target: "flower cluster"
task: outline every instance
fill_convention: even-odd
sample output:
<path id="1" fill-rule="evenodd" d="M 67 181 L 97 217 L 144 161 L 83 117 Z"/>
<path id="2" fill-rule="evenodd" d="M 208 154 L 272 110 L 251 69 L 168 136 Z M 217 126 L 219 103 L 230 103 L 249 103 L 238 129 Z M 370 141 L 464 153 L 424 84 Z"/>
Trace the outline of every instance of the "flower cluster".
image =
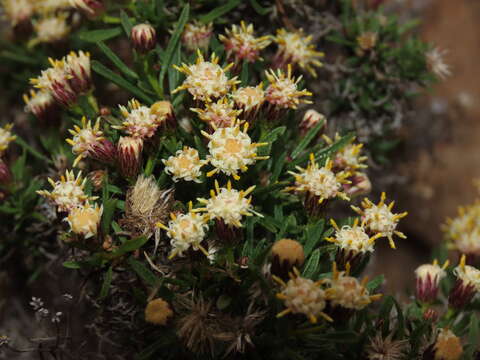
<path id="1" fill-rule="evenodd" d="M 457 216 L 453 219 L 449 218 L 443 228 L 450 247 L 457 250 L 462 253 L 469 255 L 480 255 L 480 202 L 477 202 L 472 205 L 463 207 L 459 207 Z"/>
<path id="2" fill-rule="evenodd" d="M 128 103 L 127 107 L 120 105 L 119 108 L 124 120 L 121 125 L 116 125 L 112 127 L 126 132 L 130 136 L 134 138 L 145 139 L 152 137 L 160 126 L 164 123 L 166 116 L 165 114 L 160 114 L 151 108 L 141 104 L 140 102 L 135 99 L 131 99 Z"/>

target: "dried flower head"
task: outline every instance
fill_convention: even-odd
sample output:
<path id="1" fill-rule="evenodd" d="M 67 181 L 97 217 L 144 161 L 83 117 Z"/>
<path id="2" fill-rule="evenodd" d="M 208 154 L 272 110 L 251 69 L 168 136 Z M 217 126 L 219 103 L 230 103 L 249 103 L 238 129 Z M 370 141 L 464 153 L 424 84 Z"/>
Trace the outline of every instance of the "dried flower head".
<path id="1" fill-rule="evenodd" d="M 327 280 L 330 287 L 326 290 L 327 296 L 330 301 L 332 306 L 340 306 L 346 309 L 361 310 L 372 302 L 381 298 L 382 294 L 370 295 L 366 286 L 368 279 L 366 276 L 360 283 L 355 277 L 350 276 L 350 264 L 347 262 L 345 271 L 338 271 L 335 261 L 332 266 L 332 278 Z"/>
<path id="2" fill-rule="evenodd" d="M 303 314 L 309 319 L 311 323 L 317 323 L 319 315 L 328 321 L 333 321 L 328 315 L 323 312 L 326 306 L 326 293 L 320 286 L 324 281 L 322 280 L 315 282 L 309 279 L 301 277 L 296 267 L 290 275 L 290 279 L 286 283 L 281 279 L 273 275 L 274 280 L 281 285 L 282 289 L 276 296 L 283 301 L 287 309 L 277 314 L 277 317 L 281 317 L 290 313 L 297 314 Z"/>
<path id="3" fill-rule="evenodd" d="M 130 232 L 135 236 L 143 235 L 149 237 L 154 233 L 158 239 L 159 233 L 155 223 L 160 222 L 166 222 L 173 203 L 173 192 L 171 189 L 163 190 L 159 188 L 153 176 L 146 177 L 140 174 L 133 186 L 127 192 L 125 204 L 125 215 L 120 221 L 120 225 L 126 230 Z"/>
<path id="4" fill-rule="evenodd" d="M 459 360 L 463 353 L 463 349 L 460 338 L 455 335 L 451 330 L 445 328 L 440 330 L 434 347 L 435 349 L 435 360 Z"/>
<path id="5" fill-rule="evenodd" d="M 57 106 L 54 98 L 51 93 L 47 90 L 43 90 L 39 91 L 30 90 L 30 94 L 24 94 L 23 99 L 26 105 L 25 107 L 25 111 L 31 113 L 39 119 L 48 121 L 48 120 L 56 117 L 57 113 Z"/>
<path id="6" fill-rule="evenodd" d="M 394 200 L 388 206 L 385 204 L 386 194 L 382 191 L 380 202 L 376 205 L 366 198 L 361 203 L 363 209 L 361 209 L 352 205 L 351 208 L 361 216 L 367 230 L 374 234 L 381 234 L 383 236 L 388 238 L 391 248 L 395 249 L 395 244 L 393 240 L 393 236 L 394 234 L 403 239 L 407 237 L 401 232 L 396 230 L 399 220 L 408 215 L 408 212 L 404 212 L 399 214 L 392 213 L 392 209 L 394 205 Z"/>
<path id="7" fill-rule="evenodd" d="M 72 232 L 78 235 L 80 235 L 87 239 L 91 237 L 96 236 L 103 212 L 103 206 L 98 207 L 98 204 L 92 205 L 90 203 L 86 203 L 71 209 L 68 215 L 65 219 L 68 223 Z"/>
<path id="8" fill-rule="evenodd" d="M 243 112 L 240 110 L 235 110 L 233 101 L 230 101 L 225 97 L 215 101 L 217 102 L 206 103 L 204 109 L 196 108 L 191 108 L 190 110 L 198 114 L 199 118 L 203 121 L 209 124 L 213 127 L 219 128 L 224 127 L 229 127 L 233 125 L 237 119 L 238 115 Z"/>
<path id="9" fill-rule="evenodd" d="M 377 43 L 378 38 L 378 34 L 376 32 L 368 31 L 369 32 L 364 32 L 360 34 L 357 38 L 357 43 L 361 50 L 366 51 L 372 50 L 376 45 Z"/>
<path id="10" fill-rule="evenodd" d="M 247 132 L 249 123 L 245 123 L 242 130 L 239 124 L 234 124 L 230 127 L 216 128 L 213 134 L 209 134 L 203 131 L 202 134 L 209 139 L 208 147 L 210 154 L 208 157 L 210 164 L 216 168 L 208 173 L 207 176 L 212 176 L 218 172 L 222 172 L 229 176 L 233 176 L 237 181 L 240 177 L 237 172 L 245 172 L 248 168 L 248 166 L 253 164 L 258 160 L 268 159 L 268 156 L 257 156 L 257 148 L 268 144 L 266 143 L 253 143 Z"/>
<path id="11" fill-rule="evenodd" d="M 13 124 L 8 124 L 3 127 L 0 127 L 0 157 L 4 154 L 8 147 L 10 143 L 16 139 L 16 136 L 12 134 L 11 130 L 13 126 Z"/>
<path id="12" fill-rule="evenodd" d="M 448 266 L 449 262 L 448 259 L 441 268 L 439 265 L 437 260 L 433 260 L 433 264 L 424 264 L 420 266 L 415 270 L 416 280 L 416 293 L 418 299 L 424 302 L 432 302 L 436 299 L 438 291 L 440 280 L 446 276 L 445 270 Z"/>
<path id="13" fill-rule="evenodd" d="M 134 26 L 131 30 L 131 36 L 132 44 L 135 49 L 141 53 L 146 53 L 151 50 L 155 48 L 157 40 L 156 32 L 152 25 L 143 23 L 145 24 L 139 24 Z"/>
<path id="14" fill-rule="evenodd" d="M 449 247 L 457 250 L 468 255 L 480 255 L 480 202 L 477 202 L 472 205 L 464 207 L 459 207 L 458 214 L 454 219 L 448 218 L 445 225 L 443 225 L 443 230 L 449 243 Z"/>
<path id="15" fill-rule="evenodd" d="M 296 79 L 292 76 L 292 68 L 290 64 L 287 67 L 287 71 L 286 75 L 280 68 L 276 73 L 271 69 L 266 72 L 266 76 L 270 83 L 270 84 L 266 90 L 265 97 L 270 104 L 276 107 L 286 109 L 297 109 L 298 105 L 302 103 L 309 104 L 313 102 L 303 99 L 304 96 L 312 96 L 312 93 L 306 90 L 298 90 L 298 83 L 302 80 L 302 75 Z"/>
<path id="16" fill-rule="evenodd" d="M 296 166 L 298 173 L 289 171 L 290 174 L 294 176 L 295 180 L 295 185 L 286 188 L 286 191 L 305 192 L 307 196 L 314 197 L 318 203 L 322 203 L 325 200 L 332 199 L 339 197 L 345 200 L 349 200 L 348 196 L 342 191 L 342 184 L 348 183 L 347 178 L 350 174 L 343 171 L 335 174 L 332 170 L 333 162 L 329 159 L 324 167 L 320 167 L 316 161 L 313 152 L 310 156 L 310 160 L 306 169 Z"/>
<path id="17" fill-rule="evenodd" d="M 168 227 L 159 222 L 157 224 L 158 227 L 166 231 L 168 236 L 171 240 L 172 251 L 169 257 L 171 259 L 177 256 L 182 256 L 184 252 L 191 248 L 195 250 L 201 250 L 208 258 L 209 254 L 201 244 L 205 237 L 208 226 L 206 222 L 207 218 L 203 215 L 201 215 L 192 211 L 192 204 L 190 201 L 189 206 L 189 211 L 185 214 L 180 214 L 170 213 L 170 217 L 171 219 L 168 224 Z"/>
<path id="18" fill-rule="evenodd" d="M 157 325 L 166 325 L 169 319 L 173 316 L 173 312 L 170 306 L 170 304 L 161 298 L 158 298 L 153 300 L 149 301 L 145 309 L 145 320 L 150 323 Z"/>
<path id="19" fill-rule="evenodd" d="M 315 50 L 315 45 L 311 44 L 312 40 L 312 36 L 305 36 L 303 29 L 301 29 L 295 32 L 289 32 L 283 28 L 277 30 L 277 34 L 274 40 L 278 46 L 278 50 L 274 62 L 277 67 L 285 67 L 285 65 L 290 64 L 298 65 L 303 69 L 308 71 L 312 76 L 316 77 L 317 75 L 315 67 L 323 66 L 319 59 L 324 58 L 324 53 Z"/>
<path id="20" fill-rule="evenodd" d="M 105 163 L 109 163 L 111 164 L 115 162 L 116 154 L 116 150 L 113 144 L 109 140 L 105 139 L 101 130 L 100 129 L 100 119 L 99 117 L 92 128 L 91 120 L 87 122 L 86 117 L 82 117 L 82 127 L 75 125 L 73 130 L 68 130 L 73 137 L 72 139 L 66 139 L 66 142 L 72 146 L 72 152 L 77 156 L 73 164 L 74 168 L 78 163 L 82 159 L 89 157 Z"/>
<path id="21" fill-rule="evenodd" d="M 246 198 L 255 188 L 255 185 L 244 191 L 233 189 L 229 180 L 227 183 L 227 187 L 220 188 L 218 183 L 215 179 L 215 191 L 211 190 L 210 195 L 211 195 L 210 199 L 198 198 L 200 199 L 196 199 L 206 207 L 194 209 L 197 212 L 205 212 L 208 219 L 222 220 L 224 224 L 229 226 L 242 227 L 241 219 L 245 216 L 250 216 L 254 215 L 262 217 L 262 215 L 254 211 L 251 202 L 252 197 Z"/>
<path id="22" fill-rule="evenodd" d="M 436 47 L 428 51 L 425 55 L 428 70 L 434 74 L 434 75 L 443 80 L 450 76 L 451 76 L 451 70 L 450 66 L 446 63 L 444 58 L 447 51 L 440 49 Z"/>
<path id="23" fill-rule="evenodd" d="M 124 118 L 122 125 L 118 126 L 112 126 L 113 128 L 123 130 L 132 137 L 144 139 L 152 137 L 165 119 L 165 118 L 159 116 L 150 110 L 152 109 L 143 105 L 135 99 L 131 99 L 128 103 L 127 107 L 120 105 L 119 108 Z"/>
<path id="24" fill-rule="evenodd" d="M 2 0 L 0 3 L 2 6 L 6 17 L 9 21 L 12 26 L 16 26 L 30 20 L 33 15 L 35 9 L 33 3 L 29 0 Z"/>
<path id="25" fill-rule="evenodd" d="M 49 199 L 58 206 L 58 211 L 69 211 L 72 209 L 85 204 L 90 201 L 96 200 L 99 197 L 89 196 L 84 193 L 84 188 L 86 183 L 86 179 L 82 179 L 80 171 L 75 178 L 74 171 L 68 171 L 67 169 L 65 176 L 62 175 L 59 181 L 54 182 L 51 178 L 47 179 L 54 189 L 51 192 L 44 190 L 37 191 L 38 194 Z"/>
<path id="26" fill-rule="evenodd" d="M 213 23 L 204 24 L 198 21 L 194 21 L 186 24 L 184 30 L 182 34 L 181 40 L 183 44 L 188 50 L 193 52 L 199 49 L 204 51 L 207 50 L 210 42 L 210 39 L 213 33 Z"/>
<path id="27" fill-rule="evenodd" d="M 219 35 L 219 39 L 224 45 L 228 58 L 233 58 L 238 63 L 244 60 L 250 62 L 254 62 L 259 59 L 261 59 L 260 55 L 260 51 L 269 45 L 271 42 L 270 36 L 264 36 L 257 38 L 254 35 L 254 29 L 253 24 L 245 25 L 247 24 L 242 20 L 240 26 L 232 25 L 232 29 L 225 29 L 226 35 Z"/>
<path id="28" fill-rule="evenodd" d="M 165 165 L 165 172 L 170 175 L 172 175 L 173 182 L 178 182 L 179 180 L 190 181 L 201 183 L 200 177 L 202 174 L 201 169 L 208 161 L 200 159 L 198 151 L 196 149 L 185 146 L 182 150 L 178 150 L 175 154 L 175 156 L 171 156 L 166 160 L 161 160 Z"/>
<path id="29" fill-rule="evenodd" d="M 385 339 L 382 335 L 383 334 L 379 333 L 370 340 L 370 344 L 367 346 L 366 350 L 367 360 L 400 360 L 404 359 L 405 355 L 404 353 L 408 346 L 408 340 L 392 340 L 393 334 L 388 335 Z"/>
<path id="30" fill-rule="evenodd" d="M 211 61 L 205 61 L 203 56 L 199 50 L 198 50 L 196 63 L 191 65 L 182 64 L 181 67 L 174 65 L 174 68 L 178 71 L 187 75 L 187 77 L 184 81 L 183 84 L 173 91 L 173 94 L 182 90 L 188 90 L 195 100 L 199 100 L 207 102 L 225 96 L 230 90 L 230 88 L 239 82 L 236 77 L 228 79 L 226 72 L 234 65 L 231 64 L 224 68 L 218 65 L 219 59 L 215 54 L 212 54 Z"/>
<path id="31" fill-rule="evenodd" d="M 51 43 L 60 41 L 64 39 L 70 34 L 71 28 L 67 23 L 68 13 L 58 13 L 58 14 L 45 17 L 40 19 L 34 23 L 34 27 L 36 34 L 36 40 L 39 42 Z"/>

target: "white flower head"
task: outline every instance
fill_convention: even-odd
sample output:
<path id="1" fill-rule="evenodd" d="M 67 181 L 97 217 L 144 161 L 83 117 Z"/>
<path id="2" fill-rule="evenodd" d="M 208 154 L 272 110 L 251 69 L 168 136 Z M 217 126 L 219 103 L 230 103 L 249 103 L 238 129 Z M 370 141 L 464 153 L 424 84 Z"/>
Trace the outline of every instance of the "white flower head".
<path id="1" fill-rule="evenodd" d="M 199 159 L 199 152 L 195 149 L 185 146 L 182 150 L 178 150 L 175 154 L 175 156 L 171 156 L 166 160 L 161 160 L 165 165 L 165 172 L 171 176 L 176 183 L 180 180 L 189 181 L 193 181 L 199 183 L 201 182 L 200 177 L 202 173 L 201 169 L 208 161 Z"/>

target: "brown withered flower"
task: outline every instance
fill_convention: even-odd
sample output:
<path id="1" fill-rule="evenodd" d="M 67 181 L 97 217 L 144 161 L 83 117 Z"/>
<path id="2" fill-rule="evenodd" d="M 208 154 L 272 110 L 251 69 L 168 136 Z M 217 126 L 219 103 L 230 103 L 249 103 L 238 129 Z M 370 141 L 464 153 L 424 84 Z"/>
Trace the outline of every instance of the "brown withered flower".
<path id="1" fill-rule="evenodd" d="M 392 340 L 392 334 L 388 335 L 385 339 L 381 334 L 377 334 L 375 337 L 371 338 L 370 343 L 366 349 L 367 360 L 399 360 L 404 358 L 404 352 L 409 342 L 405 340 L 398 341 Z"/>

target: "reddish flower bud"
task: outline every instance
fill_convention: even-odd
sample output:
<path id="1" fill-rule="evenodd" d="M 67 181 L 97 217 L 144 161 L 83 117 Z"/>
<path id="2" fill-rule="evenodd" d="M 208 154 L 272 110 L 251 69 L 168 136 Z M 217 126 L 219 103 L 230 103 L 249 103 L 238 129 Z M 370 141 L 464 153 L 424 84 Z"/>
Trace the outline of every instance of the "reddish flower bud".
<path id="1" fill-rule="evenodd" d="M 448 266 L 449 262 L 447 260 L 441 268 L 436 259 L 432 264 L 424 264 L 418 267 L 415 272 L 416 276 L 416 290 L 417 298 L 421 301 L 429 303 L 435 301 L 438 291 L 439 283 L 442 278 L 446 276 L 444 269 Z"/>
<path id="2" fill-rule="evenodd" d="M 103 186 L 104 180 L 107 175 L 107 171 L 103 170 L 96 170 L 89 173 L 88 176 L 95 190 L 100 190 Z"/>
<path id="3" fill-rule="evenodd" d="M 454 272 L 457 277 L 457 280 L 449 295 L 449 306 L 456 309 L 461 309 L 467 306 L 480 288 L 480 270 L 465 264 L 466 260 L 466 256 L 462 255 L 459 266 L 454 269 Z"/>
<path id="4" fill-rule="evenodd" d="M 315 110 L 311 109 L 310 109 L 305 112 L 304 116 L 299 125 L 300 131 L 301 136 L 305 136 L 308 131 L 315 127 L 317 124 L 323 121 L 323 125 L 322 128 L 325 129 L 327 124 L 327 120 L 326 120 L 325 116 Z"/>
<path id="5" fill-rule="evenodd" d="M 305 257 L 303 247 L 298 241 L 290 239 L 281 239 L 274 244 L 271 250 L 272 258 L 272 264 L 271 269 L 271 273 L 284 279 L 288 279 L 290 271 L 291 273 L 294 267 L 300 268 L 303 265 Z"/>
<path id="6" fill-rule="evenodd" d="M 435 322 L 438 318 L 438 312 L 431 308 L 428 308 L 423 314 L 423 319 L 427 321 Z"/>
<path id="7" fill-rule="evenodd" d="M 153 49 L 156 45 L 157 40 L 156 33 L 155 29 L 151 25 L 147 24 L 140 24 L 133 27 L 131 31 L 131 38 L 133 46 L 137 51 L 141 53 L 145 53 Z"/>
<path id="8" fill-rule="evenodd" d="M 47 122 L 47 123 L 52 122 L 59 118 L 59 109 L 60 109 L 51 93 L 48 91 L 42 91 L 36 92 L 33 90 L 31 90 L 29 95 L 25 94 L 23 96 L 26 105 L 24 110 L 31 113 L 40 120 Z"/>
<path id="9" fill-rule="evenodd" d="M 118 164 L 121 172 L 123 176 L 128 177 L 132 177 L 136 176 L 139 170 L 141 161 L 141 155 L 143 148 L 143 140 L 139 138 L 127 137 L 120 137 L 117 148 L 118 156 Z"/>
<path id="10" fill-rule="evenodd" d="M 10 182 L 11 180 L 11 174 L 10 170 L 8 166 L 4 161 L 0 159 L 0 184 L 6 184 Z"/>

